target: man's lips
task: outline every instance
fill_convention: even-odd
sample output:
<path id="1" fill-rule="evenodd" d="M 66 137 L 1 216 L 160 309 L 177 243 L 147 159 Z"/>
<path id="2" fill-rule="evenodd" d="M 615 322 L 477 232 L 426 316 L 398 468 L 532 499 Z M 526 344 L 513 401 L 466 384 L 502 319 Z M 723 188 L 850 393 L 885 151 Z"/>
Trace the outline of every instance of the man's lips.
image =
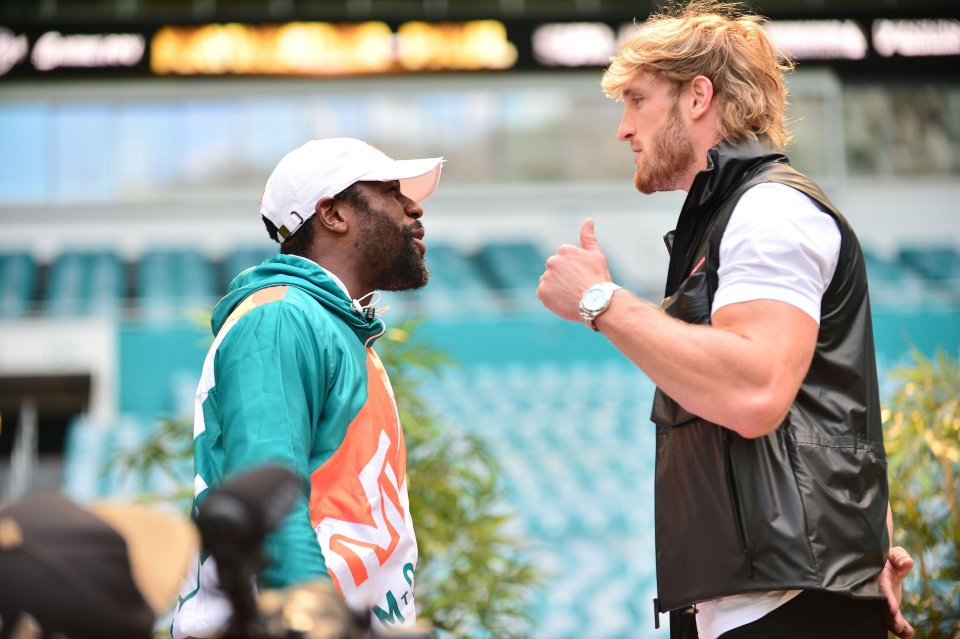
<path id="1" fill-rule="evenodd" d="M 411 235 L 412 240 L 414 244 L 422 255 L 425 255 L 426 251 L 426 247 L 423 237 L 424 239 L 425 231 L 421 228 L 413 231 Z"/>

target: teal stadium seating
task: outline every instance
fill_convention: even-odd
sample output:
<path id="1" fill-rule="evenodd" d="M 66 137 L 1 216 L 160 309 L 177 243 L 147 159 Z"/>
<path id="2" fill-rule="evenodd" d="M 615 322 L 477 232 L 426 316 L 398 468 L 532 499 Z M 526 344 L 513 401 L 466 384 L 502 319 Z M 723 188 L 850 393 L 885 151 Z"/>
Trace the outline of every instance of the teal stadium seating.
<path id="1" fill-rule="evenodd" d="M 124 266 L 118 255 L 110 251 L 74 251 L 70 250 L 59 255 L 51 265 L 45 292 L 43 310 L 46 315 L 52 317 L 65 317 L 115 314 L 121 310 L 124 302 L 126 281 Z"/>
<path id="2" fill-rule="evenodd" d="M 168 499 L 170 504 L 175 503 L 172 497 L 192 486 L 192 460 L 174 460 L 165 467 L 156 467 L 148 475 L 126 472 L 115 463 L 118 453 L 136 450 L 156 427 L 154 422 L 131 415 L 123 415 L 108 421 L 95 420 L 80 414 L 71 423 L 66 440 L 63 474 L 64 492 L 79 502 L 88 503 L 104 497 L 120 499 L 138 499 L 148 495 Z"/>
<path id="3" fill-rule="evenodd" d="M 532 242 L 515 241 L 507 243 L 488 243 L 477 252 L 476 261 L 489 273 L 493 287 L 498 289 L 523 291 L 529 293 L 535 290 L 540 276 L 544 270 L 546 258 Z"/>
<path id="4" fill-rule="evenodd" d="M 242 271 L 253 266 L 257 265 L 277 252 L 276 245 L 265 245 L 261 247 L 246 247 L 230 250 L 223 260 L 223 282 L 219 294 L 224 293 L 230 282 Z"/>
<path id="5" fill-rule="evenodd" d="M 899 255 L 899 260 L 905 266 L 914 270 L 924 278 L 933 282 L 945 284 L 960 292 L 960 253 L 952 247 L 904 247 L 900 248 Z"/>
<path id="6" fill-rule="evenodd" d="M 209 310 L 211 300 L 217 299 L 219 283 L 215 281 L 211 260 L 197 250 L 185 248 L 178 249 L 153 250 L 141 256 L 136 284 L 137 297 L 143 318 L 152 321 L 175 319 L 187 310 Z"/>
<path id="7" fill-rule="evenodd" d="M 31 310 L 32 297 L 36 279 L 36 264 L 31 255 L 25 253 L 0 254 L 0 318 L 21 318 Z"/>

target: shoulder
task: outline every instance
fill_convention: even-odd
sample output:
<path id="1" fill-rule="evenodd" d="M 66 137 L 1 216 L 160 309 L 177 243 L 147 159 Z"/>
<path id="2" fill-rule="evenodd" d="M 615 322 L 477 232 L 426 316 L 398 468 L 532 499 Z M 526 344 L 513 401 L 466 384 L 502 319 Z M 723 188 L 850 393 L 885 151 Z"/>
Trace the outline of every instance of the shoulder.
<path id="1" fill-rule="evenodd" d="M 783 247 L 798 246 L 819 247 L 829 254 L 839 250 L 841 232 L 836 220 L 807 195 L 787 185 L 776 183 L 764 183 L 748 189 L 738 201 L 732 213 L 721 243 L 730 246 L 746 243 L 761 250 L 766 242 Z"/>
<path id="2" fill-rule="evenodd" d="M 328 335 L 337 333 L 339 323 L 332 314 L 308 294 L 298 288 L 290 286 L 279 294 L 274 294 L 262 303 L 249 308 L 229 326 L 223 327 L 229 331 L 224 339 L 224 343 L 251 340 L 262 343 L 281 344 L 295 342 L 301 343 L 308 342 L 329 343 Z"/>
<path id="3" fill-rule="evenodd" d="M 738 201 L 720 242 L 717 291 L 714 298 L 713 312 L 733 303 L 765 299 L 787 302 L 819 321 L 822 297 L 835 271 L 841 244 L 841 233 L 836 220 L 803 193 L 783 184 L 766 183 L 750 188 Z"/>
<path id="4" fill-rule="evenodd" d="M 780 183 L 763 183 L 750 188 L 740 197 L 733 211 L 731 222 L 748 223 L 767 225 L 790 225 L 812 221 L 829 223 L 835 226 L 831 216 L 820 208 L 816 202 L 801 191 Z"/>

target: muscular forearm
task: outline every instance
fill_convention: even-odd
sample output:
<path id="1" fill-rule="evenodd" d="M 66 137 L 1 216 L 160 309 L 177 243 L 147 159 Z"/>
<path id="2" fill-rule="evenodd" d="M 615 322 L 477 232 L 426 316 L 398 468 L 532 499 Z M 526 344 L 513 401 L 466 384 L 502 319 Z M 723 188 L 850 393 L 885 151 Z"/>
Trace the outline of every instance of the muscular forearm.
<path id="1" fill-rule="evenodd" d="M 665 392 L 691 412 L 736 431 L 746 437 L 756 437 L 770 432 L 780 424 L 793 400 L 808 366 L 813 349 L 804 349 L 785 360 L 782 349 L 773 357 L 770 349 L 778 349 L 776 314 L 790 310 L 783 304 L 769 301 L 753 302 L 752 314 L 762 310 L 766 315 L 761 323 L 738 311 L 725 319 L 732 319 L 731 327 L 688 324 L 670 317 L 659 308 L 624 291 L 618 291 L 611 306 L 597 321 L 597 326 L 616 347 L 636 364 Z M 789 329 L 781 338 L 790 339 Z M 785 321 L 790 327 L 795 317 Z"/>
<path id="2" fill-rule="evenodd" d="M 816 321 L 800 309 L 784 302 L 764 299 L 728 304 L 712 314 L 711 325 L 694 325 L 672 318 L 659 308 L 621 289 L 614 293 L 610 305 L 594 322 L 621 352 L 633 361 L 664 391 L 688 410 L 706 419 L 734 430 L 746 437 L 757 437 L 773 431 L 782 420 L 794 399 L 811 362 L 819 328 Z M 592 220 L 586 220 L 581 228 L 581 246 L 563 245 L 548 260 L 537 291 L 538 297 L 548 309 L 565 319 L 578 320 L 578 305 L 584 292 L 592 285 L 611 280 L 606 260 L 597 243 Z"/>

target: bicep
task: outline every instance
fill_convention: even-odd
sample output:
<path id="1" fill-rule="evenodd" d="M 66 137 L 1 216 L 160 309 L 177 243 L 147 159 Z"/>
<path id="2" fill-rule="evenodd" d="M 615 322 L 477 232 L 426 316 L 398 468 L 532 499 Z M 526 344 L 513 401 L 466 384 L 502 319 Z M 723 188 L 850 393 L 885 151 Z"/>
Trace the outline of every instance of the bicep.
<path id="1" fill-rule="evenodd" d="M 714 327 L 731 332 L 747 342 L 746 346 L 752 353 L 755 364 L 766 376 L 769 392 L 780 403 L 784 403 L 784 412 L 794 398 L 809 368 L 816 347 L 819 325 L 808 313 L 793 305 L 777 300 L 760 299 L 726 305 L 713 314 L 712 323 Z"/>

